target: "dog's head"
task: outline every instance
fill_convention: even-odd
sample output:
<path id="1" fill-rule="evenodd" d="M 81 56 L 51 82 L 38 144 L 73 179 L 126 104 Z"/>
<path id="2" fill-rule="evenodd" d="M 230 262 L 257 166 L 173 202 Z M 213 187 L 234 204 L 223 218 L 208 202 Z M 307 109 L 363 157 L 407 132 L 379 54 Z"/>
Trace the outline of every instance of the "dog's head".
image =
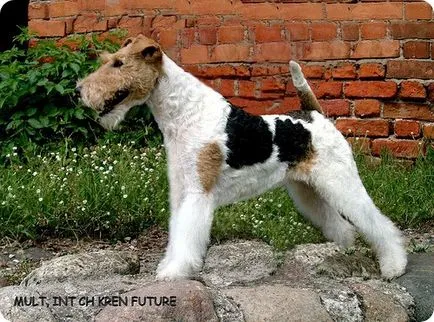
<path id="1" fill-rule="evenodd" d="M 162 59 L 162 52 L 160 46 L 153 40 L 141 35 L 127 39 L 122 46 L 117 52 L 112 54 L 106 53 L 101 54 L 102 64 L 100 68 L 83 79 L 78 82 L 76 89 L 84 104 L 94 109 L 99 115 L 99 121 L 102 126 L 107 129 L 113 129 L 122 121 L 129 109 L 136 105 L 142 104 L 148 99 L 153 88 L 155 87 L 157 80 L 161 73 Z"/>

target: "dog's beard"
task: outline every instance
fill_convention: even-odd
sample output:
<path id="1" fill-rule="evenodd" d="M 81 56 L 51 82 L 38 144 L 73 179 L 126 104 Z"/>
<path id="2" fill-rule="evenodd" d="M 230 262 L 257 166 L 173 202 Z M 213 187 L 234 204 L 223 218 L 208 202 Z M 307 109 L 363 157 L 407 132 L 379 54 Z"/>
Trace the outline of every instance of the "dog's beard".
<path id="1" fill-rule="evenodd" d="M 146 98 L 139 100 L 130 101 L 130 102 L 117 105 L 109 112 L 105 114 L 98 119 L 99 124 L 105 129 L 110 131 L 116 129 L 119 125 L 125 118 L 126 115 L 131 108 L 138 105 L 144 104 L 148 100 L 149 94 Z"/>

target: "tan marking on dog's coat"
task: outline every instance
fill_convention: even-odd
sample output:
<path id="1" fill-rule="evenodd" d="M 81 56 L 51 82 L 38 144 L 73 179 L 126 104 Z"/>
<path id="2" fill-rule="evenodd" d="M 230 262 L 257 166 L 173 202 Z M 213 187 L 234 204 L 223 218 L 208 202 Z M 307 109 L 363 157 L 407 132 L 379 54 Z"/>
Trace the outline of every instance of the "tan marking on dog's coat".
<path id="1" fill-rule="evenodd" d="M 215 142 L 208 144 L 200 150 L 198 155 L 197 168 L 201 184 L 206 193 L 210 192 L 215 185 L 217 181 L 223 161 L 223 155 L 219 145 Z"/>

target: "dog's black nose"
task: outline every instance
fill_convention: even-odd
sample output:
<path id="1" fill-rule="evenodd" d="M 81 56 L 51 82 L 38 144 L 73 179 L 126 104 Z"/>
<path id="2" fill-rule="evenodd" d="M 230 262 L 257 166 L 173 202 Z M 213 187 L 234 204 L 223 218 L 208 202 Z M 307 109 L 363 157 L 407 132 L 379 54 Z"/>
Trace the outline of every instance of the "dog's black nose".
<path id="1" fill-rule="evenodd" d="M 77 86 L 75 89 L 75 93 L 79 96 L 80 96 L 82 87 L 81 86 Z"/>

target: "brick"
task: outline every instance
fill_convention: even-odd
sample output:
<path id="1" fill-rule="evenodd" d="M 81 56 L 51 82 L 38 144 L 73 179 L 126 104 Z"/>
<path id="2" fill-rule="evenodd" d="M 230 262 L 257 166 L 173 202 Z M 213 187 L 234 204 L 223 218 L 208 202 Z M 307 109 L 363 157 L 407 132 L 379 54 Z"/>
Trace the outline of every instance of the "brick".
<path id="1" fill-rule="evenodd" d="M 344 23 L 346 24 L 342 24 L 341 31 L 342 29 L 342 39 L 345 40 L 350 41 L 354 41 L 359 39 L 359 25 L 356 23 Z"/>
<path id="2" fill-rule="evenodd" d="M 107 20 L 102 17 L 95 15 L 85 15 L 87 16 L 81 15 L 83 16 L 78 16 L 74 23 L 74 32 L 80 33 L 87 32 L 99 31 L 103 31 L 107 30 Z"/>
<path id="3" fill-rule="evenodd" d="M 49 17 L 49 11 L 48 4 L 43 2 L 42 3 L 38 2 L 37 3 L 33 2 L 32 1 L 29 5 L 28 10 L 28 16 L 29 20 L 38 19 L 44 19 Z"/>
<path id="4" fill-rule="evenodd" d="M 305 23 L 292 23 L 284 25 L 287 32 L 287 39 L 291 41 L 296 41 L 309 40 L 309 32 L 308 25 Z"/>
<path id="5" fill-rule="evenodd" d="M 332 70 L 332 74 L 333 78 L 338 79 L 355 79 L 357 76 L 356 69 L 355 65 L 351 64 L 342 64 L 338 66 L 337 66 Z"/>
<path id="6" fill-rule="evenodd" d="M 221 20 L 219 17 L 215 16 L 201 16 L 203 17 L 198 17 L 196 21 L 197 25 L 210 25 L 217 26 L 220 24 Z"/>
<path id="7" fill-rule="evenodd" d="M 78 4 L 80 13 L 81 13 L 85 11 L 100 11 L 100 12 L 104 11 L 106 2 L 105 0 L 95 0 L 91 1 L 85 0 L 76 0 L 76 1 Z"/>
<path id="8" fill-rule="evenodd" d="M 433 15 L 433 10 L 429 3 L 423 2 L 421 3 L 406 3 L 405 8 L 405 19 L 410 20 L 412 20 L 431 19 Z"/>
<path id="9" fill-rule="evenodd" d="M 300 101 L 298 97 L 285 97 L 278 107 L 278 108 L 271 111 L 272 112 L 276 114 L 285 114 L 292 111 L 300 110 L 301 106 L 301 105 Z"/>
<path id="10" fill-rule="evenodd" d="M 250 47 L 246 45 L 236 44 L 222 44 L 215 46 L 214 50 L 211 54 L 211 61 L 216 62 L 235 62 L 250 61 L 249 57 Z"/>
<path id="11" fill-rule="evenodd" d="M 114 1 L 107 1 L 106 5 L 104 9 L 104 14 L 106 17 L 119 16 L 125 14 L 124 2 Z"/>
<path id="12" fill-rule="evenodd" d="M 358 20 L 385 19 L 401 19 L 403 15 L 402 10 L 403 3 L 369 3 L 347 4 L 331 4 L 327 3 L 326 6 L 326 18 L 333 20 L 347 20 L 351 21 Z"/>
<path id="13" fill-rule="evenodd" d="M 418 138 L 420 135 L 421 128 L 420 127 L 420 123 L 416 121 L 410 120 L 396 120 L 394 126 L 394 132 L 396 136 L 396 137 L 403 138 Z"/>
<path id="14" fill-rule="evenodd" d="M 379 119 L 361 119 L 345 118 L 341 118 L 336 120 L 336 127 L 343 135 L 358 136 L 381 137 L 387 137 L 389 134 L 389 123 L 387 120 Z"/>
<path id="15" fill-rule="evenodd" d="M 221 26 L 217 31 L 217 39 L 219 43 L 237 43 L 243 41 L 244 38 L 245 28 L 244 26 Z"/>
<path id="16" fill-rule="evenodd" d="M 401 78 L 406 79 L 410 78 L 421 79 L 434 79 L 434 61 L 429 61 L 407 60 L 394 60 L 387 62 L 387 71 L 386 76 L 389 78 Z"/>
<path id="17" fill-rule="evenodd" d="M 385 37 L 387 33 L 387 28 L 385 23 L 379 22 L 371 22 L 369 23 L 363 23 L 360 28 L 361 38 L 364 39 L 381 39 Z"/>
<path id="18" fill-rule="evenodd" d="M 342 94 L 342 89 L 343 85 L 342 82 L 328 81 L 326 82 L 311 82 L 311 87 L 317 98 L 337 98 L 341 96 Z"/>
<path id="19" fill-rule="evenodd" d="M 424 124 L 423 129 L 423 134 L 424 138 L 429 139 L 434 139 L 434 124 L 430 123 L 432 124 Z"/>
<path id="20" fill-rule="evenodd" d="M 391 40 L 365 40 L 357 42 L 354 46 L 353 51 L 350 58 L 358 58 L 356 59 L 365 58 L 382 58 L 399 57 L 400 53 L 400 46 L 399 41 Z"/>
<path id="21" fill-rule="evenodd" d="M 414 58 L 419 59 L 426 58 L 430 58 L 430 43 L 425 41 L 426 42 L 420 41 L 409 41 L 403 44 L 403 53 L 405 58 Z"/>
<path id="22" fill-rule="evenodd" d="M 335 24 L 331 23 L 313 23 L 311 26 L 311 37 L 312 41 L 325 41 L 335 39 L 337 35 L 337 27 Z"/>
<path id="23" fill-rule="evenodd" d="M 229 98 L 229 102 L 235 106 L 243 109 L 250 113 L 258 115 L 263 114 L 265 114 L 267 110 L 271 110 L 272 106 L 276 104 L 276 102 L 272 100 L 264 100 L 250 99 L 237 97 Z"/>
<path id="24" fill-rule="evenodd" d="M 274 42 L 278 42 L 282 40 L 282 27 L 279 25 L 268 26 L 260 25 L 256 25 L 254 28 L 255 40 L 257 43 Z"/>
<path id="25" fill-rule="evenodd" d="M 423 84 L 420 83 L 416 81 L 402 81 L 400 85 L 399 97 L 403 99 L 425 99 L 426 97 L 426 91 L 423 85 Z"/>
<path id="26" fill-rule="evenodd" d="M 297 51 L 297 55 L 300 59 L 305 60 L 322 60 L 341 59 L 345 59 L 349 58 L 350 54 L 351 47 L 349 43 L 340 41 L 333 41 L 329 42 L 320 42 L 304 43 L 296 44 Z"/>
<path id="27" fill-rule="evenodd" d="M 346 138 L 347 142 L 351 145 L 352 148 L 356 153 L 371 154 L 371 147 L 370 149 L 371 143 L 371 139 L 363 137 L 350 137 Z"/>
<path id="28" fill-rule="evenodd" d="M 199 28 L 199 42 L 202 44 L 207 45 L 211 45 L 216 44 L 217 40 L 217 31 L 215 27 L 203 27 Z"/>
<path id="29" fill-rule="evenodd" d="M 385 70 L 384 66 L 380 63 L 364 63 L 360 65 L 359 70 L 359 78 L 363 79 L 366 78 L 375 79 L 380 78 L 384 78 L 385 76 Z"/>
<path id="30" fill-rule="evenodd" d="M 143 28 L 143 21 L 142 17 L 129 17 L 125 16 L 120 19 L 120 20 L 117 27 L 128 30 L 128 35 L 132 36 L 136 35 L 142 32 Z"/>
<path id="31" fill-rule="evenodd" d="M 163 48 L 164 49 L 172 48 L 177 46 L 177 31 L 175 30 L 161 30 L 159 33 L 159 42 L 160 44 Z"/>
<path id="32" fill-rule="evenodd" d="M 253 6 L 240 6 L 236 12 L 247 19 L 282 19 L 283 16 L 287 20 L 318 20 L 324 18 L 323 11 L 323 7 L 321 3 L 295 3 L 288 5 L 277 6 L 271 3 L 259 3 Z M 232 7 L 232 15 L 234 9 Z"/>
<path id="33" fill-rule="evenodd" d="M 257 82 L 245 80 L 238 80 L 238 96 L 241 97 L 255 97 L 256 83 Z"/>
<path id="34" fill-rule="evenodd" d="M 381 109 L 381 105 L 380 101 L 372 99 L 367 99 L 363 100 L 356 100 L 354 103 L 355 111 L 355 115 L 361 117 L 373 117 L 380 116 Z"/>
<path id="35" fill-rule="evenodd" d="M 33 20 L 29 21 L 28 26 L 30 31 L 36 33 L 38 36 L 43 37 L 48 37 L 65 36 L 66 32 L 65 31 L 65 21 L 51 20 L 48 21 L 44 20 Z"/>
<path id="36" fill-rule="evenodd" d="M 325 100 L 319 100 L 319 102 L 323 110 L 326 117 L 348 116 L 350 115 L 350 103 L 348 100 L 340 99 L 329 99 Z"/>
<path id="37" fill-rule="evenodd" d="M 324 72 L 324 66 L 320 65 L 302 65 L 302 71 L 306 79 L 314 78 L 323 78 Z"/>
<path id="38" fill-rule="evenodd" d="M 252 66 L 251 75 L 254 76 L 268 76 L 285 74 L 289 73 L 289 68 L 288 64 L 282 65 L 263 65 L 255 64 Z"/>
<path id="39" fill-rule="evenodd" d="M 210 78 L 231 77 L 235 76 L 240 77 L 246 77 L 250 76 L 248 67 L 244 66 L 235 66 L 224 64 L 226 65 L 216 65 L 202 66 L 200 69 L 196 70 L 194 74 L 200 77 Z"/>
<path id="40" fill-rule="evenodd" d="M 235 82 L 234 80 L 226 79 L 221 79 L 220 82 L 219 92 L 224 96 L 226 97 L 228 96 L 230 97 L 235 96 L 234 88 Z"/>
<path id="41" fill-rule="evenodd" d="M 286 87 L 285 84 L 282 79 L 274 78 L 266 78 L 261 81 L 261 85 L 260 87 L 261 91 L 267 92 L 268 91 L 284 91 Z"/>
<path id="42" fill-rule="evenodd" d="M 427 88 L 428 100 L 430 103 L 434 103 L 434 83 L 429 83 L 431 84 L 428 84 Z"/>
<path id="43" fill-rule="evenodd" d="M 60 17 L 73 16 L 79 14 L 79 7 L 77 2 L 71 1 L 58 1 L 54 2 L 49 3 L 49 17 Z"/>
<path id="44" fill-rule="evenodd" d="M 152 22 L 152 27 L 155 28 L 163 28 L 172 27 L 172 26 L 175 22 L 176 24 L 177 18 L 176 16 L 161 16 L 159 15 L 155 17 Z"/>
<path id="45" fill-rule="evenodd" d="M 269 61 L 270 62 L 288 62 L 291 58 L 291 47 L 289 43 L 285 42 L 275 42 L 273 43 L 263 43 L 256 45 L 255 50 L 254 60 L 261 62 Z"/>
<path id="46" fill-rule="evenodd" d="M 400 118 L 405 119 L 410 119 L 430 121 L 434 121 L 434 110 L 430 109 L 429 105 L 422 104 L 408 103 L 385 103 L 383 110 L 383 118 L 391 118 L 396 119 Z"/>
<path id="47" fill-rule="evenodd" d="M 184 48 L 188 48 L 192 46 L 195 40 L 195 29 L 193 28 L 187 28 L 181 31 L 181 46 Z"/>
<path id="48" fill-rule="evenodd" d="M 186 64 L 190 64 L 205 63 L 209 62 L 208 53 L 208 47 L 203 45 L 193 45 L 188 48 L 181 48 L 180 52 L 181 62 L 181 63 Z"/>
<path id="49" fill-rule="evenodd" d="M 383 150 L 387 151 L 396 157 L 409 158 L 415 158 L 421 153 L 422 147 L 420 141 L 411 140 L 407 140 L 377 139 L 372 141 L 371 147 L 373 155 L 379 156 Z"/>
<path id="50" fill-rule="evenodd" d="M 344 87 L 344 92 L 347 97 L 355 97 L 378 98 L 391 98 L 395 96 L 397 92 L 397 84 L 392 81 L 356 81 L 346 83 Z"/>
<path id="51" fill-rule="evenodd" d="M 410 38 L 425 39 L 429 39 L 434 38 L 434 22 L 402 22 L 398 23 L 392 23 L 390 27 L 391 32 L 391 36 L 395 39 L 406 39 Z"/>

